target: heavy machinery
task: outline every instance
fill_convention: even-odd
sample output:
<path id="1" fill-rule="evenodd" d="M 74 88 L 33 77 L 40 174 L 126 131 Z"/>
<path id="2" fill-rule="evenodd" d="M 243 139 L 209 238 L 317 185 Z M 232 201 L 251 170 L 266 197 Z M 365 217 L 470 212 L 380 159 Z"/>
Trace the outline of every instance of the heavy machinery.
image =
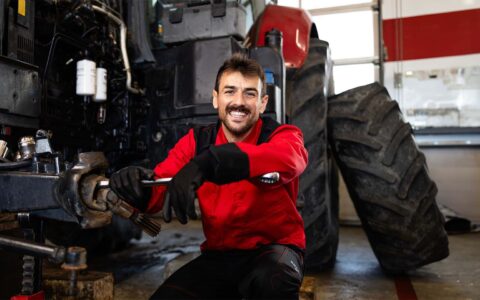
<path id="1" fill-rule="evenodd" d="M 216 112 L 211 105 L 211 94 L 217 67 L 234 52 L 241 51 L 258 60 L 266 70 L 270 100 L 267 114 L 281 122 L 307 125 L 312 115 L 321 121 L 305 134 L 312 162 L 306 174 L 299 201 L 309 233 L 312 252 L 327 247 L 316 264 L 333 264 L 338 240 L 337 205 L 329 206 L 327 169 L 334 168 L 326 163 L 326 93 L 288 96 L 299 98 L 299 103 L 294 105 L 285 100 L 286 85 L 295 83 L 285 77 L 300 78 L 295 84 L 322 84 L 329 81 L 331 70 L 327 43 L 315 40 L 313 53 L 307 56 L 310 35 L 315 36 L 316 32 L 306 13 L 297 9 L 294 15 L 288 16 L 291 24 L 301 24 L 300 47 L 294 48 L 290 42 L 284 42 L 289 58 L 283 61 L 282 40 L 291 39 L 291 33 L 283 32 L 259 21 L 246 39 L 247 9 L 238 1 L 172 1 L 158 2 L 151 6 L 145 1 L 4 1 L 0 2 L 1 13 L 1 69 L 2 87 L 0 119 L 3 147 L 0 169 L 3 195 L 0 205 L 5 220 L 4 229 L 18 222 L 18 215 L 22 213 L 36 231 L 35 240 L 42 242 L 44 232 L 50 241 L 60 244 L 85 246 L 88 250 L 112 251 L 139 234 L 139 230 L 121 219 L 111 218 L 112 209 L 94 187 L 110 173 L 126 165 L 136 164 L 151 167 L 166 156 L 168 150 L 192 125 L 210 123 L 216 119 Z M 299 72 L 305 60 L 316 68 L 315 77 Z M 283 10 L 265 10 L 266 21 Z M 285 70 L 285 62 L 295 69 Z M 37 223 L 47 228 L 39 231 Z"/>
<path id="2" fill-rule="evenodd" d="M 217 69 L 233 52 L 243 52 L 258 61 L 266 71 L 269 102 L 266 114 L 280 122 L 298 125 L 303 130 L 310 163 L 301 178 L 298 206 L 304 219 L 307 238 L 307 267 L 325 268 L 334 264 L 338 242 L 338 184 L 336 167 L 329 147 L 327 127 L 327 98 L 333 94 L 332 64 L 328 43 L 319 39 L 316 28 L 304 10 L 268 5 L 261 1 L 194 0 L 188 1 L 165 0 L 153 2 L 130 0 L 0 0 L 0 148 L 1 230 L 11 229 L 20 225 L 36 242 L 43 242 L 45 233 L 51 242 L 65 245 L 78 244 L 90 250 L 110 251 L 122 246 L 141 232 L 129 222 L 112 216 L 112 206 L 108 203 L 106 194 L 96 186 L 116 170 L 127 165 L 153 166 L 164 158 L 176 141 L 194 125 L 216 122 L 216 113 L 211 104 L 211 93 Z M 342 154 L 352 140 L 335 130 L 332 144 L 343 172 L 360 169 Z M 402 264 L 388 264 L 389 252 L 376 251 L 382 265 L 395 271 L 405 269 Z M 432 259 L 428 251 L 413 267 L 441 258 L 444 253 Z M 354 192 L 358 177 L 354 173 L 347 182 Z M 401 211 L 400 218 L 407 218 L 416 205 Z M 364 224 L 377 229 L 366 212 Z M 334 103 L 354 103 L 354 98 L 347 98 Z M 24 292 L 33 293 L 39 288 L 38 283 Z M 328 120 L 345 117 L 338 111 Z M 377 244 L 378 236 L 373 233 L 369 238 Z M 362 197 L 357 197 L 358 206 L 362 211 Z M 441 220 L 434 216 L 433 227 Z M 388 208 L 395 211 L 395 204 Z"/>

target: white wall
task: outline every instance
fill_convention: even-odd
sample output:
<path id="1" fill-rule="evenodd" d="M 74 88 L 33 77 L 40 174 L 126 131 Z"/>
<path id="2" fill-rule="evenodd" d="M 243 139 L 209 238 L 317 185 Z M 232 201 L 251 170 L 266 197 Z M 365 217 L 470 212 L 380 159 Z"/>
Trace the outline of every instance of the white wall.
<path id="1" fill-rule="evenodd" d="M 480 224 L 480 147 L 460 147 L 456 148 L 448 147 L 443 148 L 421 148 L 422 152 L 426 155 L 430 175 L 437 185 L 438 189 L 438 193 L 436 199 L 438 203 L 442 204 L 455 211 L 460 215 Z M 358 223 L 359 220 L 342 179 L 339 192 L 340 198 L 340 220 L 344 223 Z"/>

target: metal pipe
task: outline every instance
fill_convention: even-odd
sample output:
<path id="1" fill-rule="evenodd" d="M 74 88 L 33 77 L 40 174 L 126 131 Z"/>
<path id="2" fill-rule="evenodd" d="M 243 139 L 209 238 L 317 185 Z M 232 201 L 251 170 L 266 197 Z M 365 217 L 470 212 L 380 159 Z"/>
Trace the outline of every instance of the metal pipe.
<path id="1" fill-rule="evenodd" d="M 34 242 L 28 241 L 23 239 L 2 235 L 0 235 L 0 248 L 3 248 L 29 255 L 38 255 L 50 258 L 56 261 L 62 261 L 65 255 L 65 249 L 62 247 L 54 247 Z"/>
<path id="2" fill-rule="evenodd" d="M 145 90 L 135 88 L 131 86 L 132 79 L 129 60 L 127 50 L 126 40 L 127 38 L 127 28 L 124 22 L 118 17 L 111 12 L 101 7 L 96 5 L 91 5 L 94 10 L 103 14 L 112 20 L 120 26 L 120 45 L 124 66 L 126 73 L 126 87 L 130 92 L 143 95 Z"/>
<path id="3" fill-rule="evenodd" d="M 379 58 L 379 81 L 383 86 L 384 82 L 384 76 L 385 50 L 383 40 L 383 22 L 382 1 L 384 0 L 377 0 L 377 4 L 376 11 L 377 9 L 378 26 L 379 46 L 378 44 L 379 50 L 378 48 L 379 54 L 378 53 Z"/>

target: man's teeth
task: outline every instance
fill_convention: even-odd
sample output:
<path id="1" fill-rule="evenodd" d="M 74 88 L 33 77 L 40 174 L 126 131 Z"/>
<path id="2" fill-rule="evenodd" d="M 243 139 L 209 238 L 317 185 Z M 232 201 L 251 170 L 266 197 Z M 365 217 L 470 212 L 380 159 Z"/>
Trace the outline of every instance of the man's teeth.
<path id="1" fill-rule="evenodd" d="M 229 113 L 233 116 L 245 116 L 246 114 L 245 112 L 237 111 L 232 111 Z"/>

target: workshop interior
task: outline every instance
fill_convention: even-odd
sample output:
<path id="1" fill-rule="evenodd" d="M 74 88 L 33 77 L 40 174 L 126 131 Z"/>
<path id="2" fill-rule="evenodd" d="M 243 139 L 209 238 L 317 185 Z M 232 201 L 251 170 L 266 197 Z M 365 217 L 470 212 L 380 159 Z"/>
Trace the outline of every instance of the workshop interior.
<path id="1" fill-rule="evenodd" d="M 268 104 L 263 114 L 281 124 L 291 124 L 301 129 L 309 164 L 300 176 L 296 207 L 304 223 L 306 242 L 304 262 L 305 272 L 299 294 L 299 299 L 480 299 L 480 237 L 480 151 L 480 1 L 343 0 L 0 0 L 0 266 L 0 299 L 23 300 L 64 299 L 147 299 L 172 273 L 199 255 L 203 239 L 201 215 L 184 226 L 175 220 L 166 224 L 161 214 L 150 214 L 134 207 L 110 188 L 109 177 L 126 166 L 154 169 L 190 129 L 217 123 L 218 113 L 211 103 L 218 67 L 234 54 L 240 52 L 263 67 Z M 278 171 L 256 177 L 257 184 L 272 186 L 283 180 Z M 169 186 L 171 177 L 142 180 L 143 187 Z"/>

